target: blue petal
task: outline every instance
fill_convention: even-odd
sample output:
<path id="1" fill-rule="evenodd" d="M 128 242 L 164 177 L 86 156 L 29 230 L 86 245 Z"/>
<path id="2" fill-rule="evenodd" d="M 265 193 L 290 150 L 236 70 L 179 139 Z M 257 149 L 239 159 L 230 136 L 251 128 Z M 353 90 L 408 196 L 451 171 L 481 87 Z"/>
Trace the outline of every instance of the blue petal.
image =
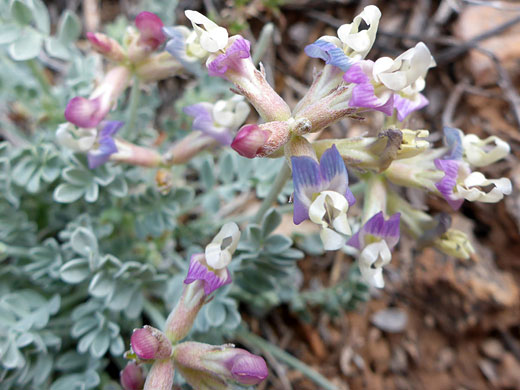
<path id="1" fill-rule="evenodd" d="M 313 194 L 320 192 L 322 185 L 322 180 L 318 163 L 310 157 L 302 156 L 291 156 L 293 181 L 295 190 L 294 193 L 294 209 L 293 220 L 296 225 L 308 218 L 308 209 L 312 201 Z"/>
<path id="2" fill-rule="evenodd" d="M 329 190 L 335 191 L 345 196 L 349 204 L 352 205 L 355 203 L 355 199 L 348 187 L 348 174 L 344 162 L 335 145 L 332 145 L 332 147 L 326 150 L 321 157 L 320 162 L 320 172 L 326 187 Z"/>
<path id="3" fill-rule="evenodd" d="M 444 131 L 445 143 L 449 149 L 449 153 L 443 158 L 450 160 L 458 160 L 462 159 L 463 153 L 462 138 L 461 140 L 460 130 L 446 126 L 443 130 Z"/>
<path id="4" fill-rule="evenodd" d="M 351 58 L 347 57 L 343 51 L 332 43 L 322 40 L 318 40 L 312 44 L 308 45 L 304 49 L 306 54 L 310 57 L 315 58 L 319 58 L 323 60 L 328 64 L 330 64 L 339 68 L 344 71 L 347 71 L 354 62 Z"/>
<path id="5" fill-rule="evenodd" d="M 106 121 L 101 131 L 100 132 L 100 138 L 111 137 L 113 137 L 119 130 L 124 124 L 124 122 L 118 121 Z"/>

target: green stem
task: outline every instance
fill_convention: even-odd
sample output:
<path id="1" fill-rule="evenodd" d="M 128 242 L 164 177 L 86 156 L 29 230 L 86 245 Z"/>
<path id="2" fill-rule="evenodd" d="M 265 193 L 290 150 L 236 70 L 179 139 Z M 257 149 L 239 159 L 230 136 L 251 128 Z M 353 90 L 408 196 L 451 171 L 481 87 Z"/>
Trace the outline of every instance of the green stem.
<path id="1" fill-rule="evenodd" d="M 159 309 L 152 303 L 147 299 L 146 298 L 143 305 L 143 309 L 146 314 L 150 319 L 151 320 L 153 325 L 158 329 L 164 329 L 166 319 Z"/>
<path id="2" fill-rule="evenodd" d="M 140 95 L 140 81 L 138 77 L 134 77 L 133 83 L 130 94 L 130 98 L 128 112 L 128 123 L 126 127 L 126 134 L 132 134 L 136 124 L 139 105 Z"/>
<path id="3" fill-rule="evenodd" d="M 285 351 L 254 334 L 243 329 L 239 329 L 235 334 L 238 339 L 243 343 L 251 347 L 256 347 L 262 351 L 270 353 L 274 357 L 284 362 L 293 368 L 298 370 L 318 385 L 321 390 L 338 390 L 334 384 L 330 382 L 323 376 L 307 365 Z"/>
<path id="4" fill-rule="evenodd" d="M 32 59 L 26 62 L 31 72 L 36 79 L 40 85 L 45 94 L 53 98 L 51 91 L 51 85 L 48 80 L 42 68 L 36 60 Z"/>
<path id="5" fill-rule="evenodd" d="M 284 163 L 268 193 L 266 197 L 263 201 L 259 209 L 255 215 L 253 219 L 253 223 L 259 224 L 265 214 L 272 204 L 276 199 L 283 188 L 286 182 L 290 178 L 291 171 L 288 164 Z"/>

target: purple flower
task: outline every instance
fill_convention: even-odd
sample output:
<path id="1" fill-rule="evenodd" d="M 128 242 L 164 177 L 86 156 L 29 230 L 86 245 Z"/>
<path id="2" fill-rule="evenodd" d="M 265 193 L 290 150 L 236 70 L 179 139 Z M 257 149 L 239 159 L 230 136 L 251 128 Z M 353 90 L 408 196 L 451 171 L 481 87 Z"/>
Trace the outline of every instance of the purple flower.
<path id="1" fill-rule="evenodd" d="M 136 16 L 135 23 L 137 28 L 140 32 L 140 42 L 149 47 L 151 50 L 155 50 L 166 38 L 164 34 L 162 29 L 164 25 L 161 19 L 155 14 L 147 11 L 143 11 Z"/>
<path id="2" fill-rule="evenodd" d="M 309 57 L 322 59 L 327 64 L 335 66 L 344 71 L 346 71 L 352 66 L 353 62 L 351 58 L 347 57 L 343 51 L 335 45 L 333 43 L 322 40 L 318 40 L 313 43 L 305 47 L 305 52 Z"/>
<path id="3" fill-rule="evenodd" d="M 131 348 L 138 358 L 145 360 L 152 359 L 164 359 L 170 357 L 172 352 L 172 346 L 170 341 L 169 341 L 164 333 L 150 326 L 147 325 L 142 328 L 136 329 L 132 332 L 131 341 Z"/>
<path id="4" fill-rule="evenodd" d="M 126 366 L 120 373 L 120 381 L 121 385 L 124 390 L 142 390 L 143 388 L 145 379 L 142 370 L 140 366 L 133 362 L 129 362 Z"/>
<path id="5" fill-rule="evenodd" d="M 457 183 L 457 179 L 459 174 L 459 169 L 461 166 L 462 161 L 447 159 L 435 159 L 434 162 L 436 168 L 444 172 L 444 177 L 438 182 L 435 185 L 438 190 L 448 203 L 454 210 L 458 210 L 461 206 L 464 200 L 465 199 L 456 199 L 454 196 L 454 189 Z"/>
<path id="6" fill-rule="evenodd" d="M 375 88 L 370 77 L 366 74 L 371 72 L 373 65 L 372 61 L 366 60 L 368 61 L 361 61 L 351 66 L 346 72 L 343 77 L 344 81 L 349 83 L 358 84 L 353 88 L 349 106 L 361 108 L 371 108 L 380 111 L 389 116 L 392 115 L 394 107 L 394 94 L 386 92 L 380 97 L 378 97 L 375 92 Z"/>
<path id="7" fill-rule="evenodd" d="M 236 38 L 230 46 L 226 49 L 225 53 L 219 55 L 207 64 L 208 72 L 210 76 L 215 76 L 225 78 L 228 71 L 232 71 L 240 74 L 243 70 L 243 60 L 250 58 L 250 42 L 240 36 L 236 36 Z"/>
<path id="8" fill-rule="evenodd" d="M 309 218 L 309 208 L 314 199 L 314 195 L 324 191 L 333 191 L 337 192 L 345 197 L 349 205 L 355 204 L 355 199 L 352 193 L 348 187 L 348 174 L 344 162 L 335 145 L 334 145 L 324 152 L 319 163 L 310 157 L 304 156 L 295 156 L 291 157 L 294 188 L 294 211 L 293 220 L 295 224 L 299 224 Z"/>
<path id="9" fill-rule="evenodd" d="M 219 288 L 232 282 L 231 276 L 227 268 L 215 269 L 210 268 L 206 261 L 204 254 L 199 253 L 192 255 L 187 276 L 184 281 L 185 284 L 190 284 L 197 281 L 202 281 L 205 296 L 209 295 Z"/>
<path id="10" fill-rule="evenodd" d="M 97 140 L 97 148 L 90 150 L 87 155 L 89 168 L 94 169 L 108 161 L 111 155 L 117 152 L 118 150 L 113 137 L 123 125 L 124 123 L 120 121 L 107 121 L 99 134 Z"/>
<path id="11" fill-rule="evenodd" d="M 371 240 L 367 237 L 372 236 L 377 238 L 380 240 L 385 240 L 390 250 L 398 243 L 400 236 L 400 213 L 393 214 L 387 221 L 385 219 L 382 211 L 373 216 L 364 224 L 360 230 L 349 239 L 348 244 L 360 250 L 364 248 Z"/>
<path id="12" fill-rule="evenodd" d="M 215 139 L 223 145 L 230 145 L 232 141 L 233 137 L 231 133 L 231 129 L 225 127 L 217 126 L 212 115 L 213 107 L 210 103 L 206 103 L 202 102 L 183 108 L 183 112 L 188 115 L 194 117 L 192 128 L 194 130 L 200 131 Z"/>

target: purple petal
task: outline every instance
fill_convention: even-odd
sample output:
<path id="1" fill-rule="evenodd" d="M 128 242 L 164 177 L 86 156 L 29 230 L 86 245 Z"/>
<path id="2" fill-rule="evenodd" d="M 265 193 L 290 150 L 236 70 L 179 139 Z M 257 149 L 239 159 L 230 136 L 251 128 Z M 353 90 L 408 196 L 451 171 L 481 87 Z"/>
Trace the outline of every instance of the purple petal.
<path id="1" fill-rule="evenodd" d="M 363 61 L 355 64 L 350 67 L 343 76 L 344 81 L 348 83 L 360 84 L 369 83 L 371 78 L 363 71 L 362 65 Z"/>
<path id="2" fill-rule="evenodd" d="M 215 273 L 208 269 L 208 267 L 201 262 L 200 258 L 204 259 L 204 254 L 194 254 L 191 258 L 190 265 L 186 279 L 184 281 L 185 284 L 189 284 L 199 280 L 203 282 L 204 290 L 205 294 L 208 295 L 219 288 L 232 282 L 230 274 L 226 268 L 226 277 L 221 278 Z"/>
<path id="3" fill-rule="evenodd" d="M 87 99 L 83 97 L 75 97 L 68 102 L 64 113 L 66 120 L 82 128 L 95 128 L 105 116 L 107 112 L 101 111 L 101 104 L 100 97 L 93 99 Z"/>
<path id="4" fill-rule="evenodd" d="M 308 210 L 312 202 L 312 197 L 314 193 L 320 192 L 323 185 L 323 180 L 321 176 L 319 164 L 312 158 L 305 156 L 291 156 L 292 170 L 292 175 L 294 187 L 294 209 L 293 220 L 296 225 L 309 218 L 308 214 Z"/>
<path id="5" fill-rule="evenodd" d="M 318 40 L 313 43 L 305 47 L 305 53 L 310 57 L 314 58 L 318 58 L 324 60 L 326 64 L 330 64 L 337 67 L 342 70 L 346 71 L 352 66 L 353 62 L 350 58 L 346 56 L 342 50 L 332 43 L 322 40 Z"/>
<path id="6" fill-rule="evenodd" d="M 208 103 L 198 103 L 184 108 L 183 112 L 188 115 L 194 117 L 192 129 L 200 131 L 213 138 L 223 145 L 231 145 L 233 137 L 229 128 L 221 127 L 217 127 L 214 122 L 211 110 L 212 106 Z"/>
<path id="7" fill-rule="evenodd" d="M 353 107 L 364 108 L 371 108 L 382 112 L 388 116 L 392 115 L 394 106 L 393 95 L 394 94 L 390 95 L 388 99 L 382 99 L 376 96 L 375 93 L 374 86 L 369 82 L 365 83 L 359 84 L 353 88 L 349 106 Z"/>
<path id="8" fill-rule="evenodd" d="M 354 204 L 356 200 L 352 193 L 348 187 L 348 174 L 344 162 L 335 145 L 332 145 L 332 147 L 326 150 L 321 157 L 319 166 L 322 179 L 323 179 L 324 185 L 329 190 L 335 191 L 345 196 L 350 206 Z"/>
<path id="9" fill-rule="evenodd" d="M 250 353 L 241 349 L 236 349 L 237 354 L 228 363 L 231 374 L 234 379 L 241 384 L 246 385 L 257 385 L 268 377 L 268 369 L 265 360 L 261 357 Z"/>
<path id="10" fill-rule="evenodd" d="M 435 185 L 438 190 L 448 203 L 454 210 L 458 210 L 461 206 L 463 202 L 463 199 L 453 199 L 453 190 L 456 184 L 458 175 L 459 166 L 459 162 L 455 160 L 449 160 L 435 159 L 434 162 L 436 168 L 443 171 L 445 174 L 443 178 L 438 182 Z"/>
<path id="11" fill-rule="evenodd" d="M 241 61 L 250 57 L 250 42 L 239 36 L 226 51 L 225 53 L 218 56 L 207 65 L 209 75 L 225 78 L 225 73 L 229 70 L 239 72 L 242 67 Z"/>
<path id="12" fill-rule="evenodd" d="M 396 93 L 393 95 L 394 103 L 394 107 L 397 111 L 397 116 L 399 121 L 403 121 L 411 112 L 419 110 L 426 106 L 429 102 L 427 98 L 423 95 L 419 93 L 415 99 L 409 99 L 400 95 Z"/>
<path id="13" fill-rule="evenodd" d="M 124 122 L 120 121 L 107 121 L 103 123 L 103 127 L 101 131 L 100 132 L 100 138 L 110 137 L 111 138 L 115 135 L 124 124 Z"/>
<path id="14" fill-rule="evenodd" d="M 382 210 L 370 218 L 361 228 L 358 232 L 349 239 L 348 244 L 349 245 L 361 250 L 365 243 L 365 237 L 367 234 L 386 241 L 387 245 L 391 249 L 398 243 L 400 236 L 400 213 L 394 214 L 385 220 Z"/>
<path id="15" fill-rule="evenodd" d="M 444 139 L 445 143 L 449 150 L 449 153 L 443 159 L 450 160 L 458 160 L 462 159 L 463 153 L 463 148 L 461 135 L 460 130 L 446 126 L 443 130 L 444 132 Z"/>

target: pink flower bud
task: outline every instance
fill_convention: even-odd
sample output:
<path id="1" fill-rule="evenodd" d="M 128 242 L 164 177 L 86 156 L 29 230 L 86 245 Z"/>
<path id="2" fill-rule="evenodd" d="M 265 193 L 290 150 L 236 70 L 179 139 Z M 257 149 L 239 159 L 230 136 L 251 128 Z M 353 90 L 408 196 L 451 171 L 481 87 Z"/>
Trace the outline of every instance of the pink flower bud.
<path id="1" fill-rule="evenodd" d="M 245 350 L 241 349 L 233 349 L 234 354 L 226 363 L 227 366 L 234 380 L 245 385 L 257 385 L 268 377 L 268 369 L 265 361 L 262 357 L 252 354 Z"/>
<path id="2" fill-rule="evenodd" d="M 259 125 L 252 124 L 250 125 L 245 125 L 239 130 L 232 143 L 231 147 L 241 155 L 248 158 L 252 158 L 256 157 L 259 151 L 265 144 L 271 135 L 270 131 L 261 129 Z"/>
<path id="3" fill-rule="evenodd" d="M 120 382 L 124 390 L 142 390 L 144 385 L 144 376 L 141 368 L 134 362 L 129 362 L 124 369 L 120 372 Z"/>
<path id="4" fill-rule="evenodd" d="M 290 128 L 288 122 L 284 121 L 273 121 L 259 125 L 245 125 L 240 129 L 232 143 L 231 147 L 243 156 L 248 158 L 261 157 L 265 157 L 270 155 L 288 142 L 290 137 Z"/>
<path id="5" fill-rule="evenodd" d="M 118 62 L 125 60 L 125 54 L 122 48 L 117 41 L 109 37 L 104 34 L 100 33 L 87 32 L 86 36 L 90 42 L 94 50 L 111 60 Z"/>
<path id="6" fill-rule="evenodd" d="M 140 32 L 139 42 L 147 47 L 151 50 L 155 50 L 166 38 L 162 30 L 164 25 L 161 19 L 155 14 L 147 11 L 143 11 L 136 16 L 135 23 L 137 28 Z"/>
<path id="7" fill-rule="evenodd" d="M 165 359 L 163 360 L 156 360 L 152 366 L 150 372 L 148 373 L 144 387 L 144 390 L 171 390 L 173 384 L 174 372 L 174 368 L 173 363 L 171 359 Z"/>
<path id="8" fill-rule="evenodd" d="M 134 330 L 134 331 L 131 337 L 131 347 L 135 354 L 141 359 L 147 360 L 150 359 L 164 359 L 170 357 L 172 351 L 172 347 L 170 342 L 162 332 L 150 326 L 145 326 L 142 328 Z"/>

